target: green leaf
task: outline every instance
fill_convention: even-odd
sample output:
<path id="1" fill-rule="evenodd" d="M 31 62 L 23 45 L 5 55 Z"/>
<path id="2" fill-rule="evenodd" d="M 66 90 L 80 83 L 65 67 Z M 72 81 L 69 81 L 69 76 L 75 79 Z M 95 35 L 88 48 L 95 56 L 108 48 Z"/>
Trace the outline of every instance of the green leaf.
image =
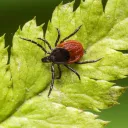
<path id="1" fill-rule="evenodd" d="M 87 128 L 93 127 L 97 128 L 101 128 L 108 123 L 98 119 L 95 119 L 97 116 L 89 112 L 84 112 L 84 111 L 69 107 L 66 107 L 62 105 L 55 103 L 50 102 L 46 97 L 46 96 L 37 96 L 32 99 L 33 100 L 28 100 L 11 118 L 2 124 L 3 127 L 8 128 L 12 128 L 16 127 L 19 128 L 23 127 L 28 128 L 32 127 L 41 128 L 47 128 L 51 127 L 60 128 L 70 127 L 68 128 L 79 127 L 84 128 L 85 125 L 86 127 Z M 46 93 L 44 94 L 46 95 Z"/>
<path id="2" fill-rule="evenodd" d="M 59 28 L 61 33 L 61 38 L 60 40 L 72 33 L 78 26 L 82 25 L 81 30 L 69 39 L 77 40 L 81 42 L 87 53 L 83 56 L 82 60 L 95 60 L 102 57 L 102 59 L 96 63 L 81 65 L 72 64 L 71 67 L 77 71 L 81 75 L 81 80 L 79 81 L 76 75 L 68 70 L 61 66 L 62 72 L 62 78 L 59 80 L 55 80 L 54 88 L 49 98 L 47 97 L 51 80 L 50 63 L 42 63 L 41 60 L 45 55 L 41 49 L 34 44 L 23 40 L 20 37 L 31 39 L 37 42 L 43 46 L 48 50 L 48 47 L 41 41 L 36 38 L 43 38 L 44 36 L 42 29 L 42 25 L 37 27 L 35 18 L 24 25 L 22 29 L 18 29 L 13 38 L 13 45 L 11 51 L 10 65 L 7 65 L 8 58 L 7 57 L 7 50 L 4 46 L 4 37 L 0 37 L 0 57 L 2 61 L 0 65 L 0 90 L 1 94 L 0 101 L 0 122 L 1 120 L 0 128 L 28 128 L 32 127 L 40 128 L 44 127 L 47 128 L 51 127 L 60 128 L 66 127 L 93 128 L 102 128 L 109 122 L 96 119 L 97 116 L 87 111 L 87 109 L 98 111 L 108 108 L 118 103 L 117 101 L 119 96 L 125 91 L 126 88 L 116 85 L 110 81 L 125 78 L 128 74 L 128 54 L 120 52 L 120 50 L 128 50 L 127 24 L 128 10 L 128 0 L 108 0 L 104 14 L 101 0 L 87 0 L 81 2 L 80 6 L 73 13 L 73 6 L 74 2 L 63 5 L 62 3 L 56 7 L 51 20 L 48 24 L 45 37 L 53 48 L 57 35 L 56 28 Z M 56 74 L 57 76 L 57 67 L 55 67 Z"/>
<path id="3" fill-rule="evenodd" d="M 7 65 L 8 57 L 7 48 L 4 48 L 4 36 L 0 37 L 0 61 L 1 59 L 0 68 L 0 95 L 1 93 L 0 100 L 0 121 L 4 120 L 4 119 L 9 116 L 14 109 L 13 106 L 15 105 L 13 105 L 14 103 L 12 99 L 13 95 L 12 86 L 11 75 L 9 70 L 9 66 Z"/>

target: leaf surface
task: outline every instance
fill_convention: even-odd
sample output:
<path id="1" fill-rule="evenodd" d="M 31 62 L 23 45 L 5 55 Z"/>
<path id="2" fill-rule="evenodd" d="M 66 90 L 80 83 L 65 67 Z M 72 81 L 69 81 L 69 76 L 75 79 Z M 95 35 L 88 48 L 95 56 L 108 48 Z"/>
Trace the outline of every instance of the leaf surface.
<path id="1" fill-rule="evenodd" d="M 97 116 L 87 111 L 87 109 L 98 111 L 108 108 L 118 103 L 117 101 L 119 96 L 125 91 L 125 87 L 121 87 L 110 81 L 125 78 L 128 74 L 128 54 L 120 51 L 124 50 L 128 50 L 128 39 L 127 35 L 128 13 L 127 9 L 128 4 L 127 0 L 122 1 L 120 0 L 108 0 L 104 14 L 101 0 L 87 0 L 81 2 L 80 6 L 73 12 L 73 2 L 63 5 L 62 3 L 56 7 L 51 20 L 48 24 L 45 37 L 53 48 L 57 37 L 57 32 L 56 28 L 60 29 L 61 36 L 60 41 L 74 31 L 78 26 L 82 25 L 81 29 L 73 36 L 69 39 L 77 40 L 81 42 L 86 52 L 81 61 L 84 60 L 95 60 L 99 58 L 103 58 L 101 60 L 95 63 L 79 65 L 73 64 L 70 66 L 80 74 L 82 80 L 79 80 L 75 74 L 67 69 L 61 64 L 62 76 L 61 80 L 55 80 L 54 87 L 49 99 L 47 96 L 51 80 L 50 63 L 42 63 L 40 59 L 46 56 L 42 50 L 34 44 L 23 40 L 20 37 L 31 39 L 39 43 L 49 51 L 48 47 L 41 41 L 36 38 L 43 38 L 44 36 L 42 29 L 42 25 L 37 27 L 35 19 L 28 22 L 23 26 L 22 31 L 19 27 L 13 38 L 13 45 L 11 51 L 10 65 L 7 65 L 8 57 L 6 48 L 4 48 L 4 37 L 0 37 L 0 57 L 2 61 L 0 65 L 0 82 L 1 80 L 0 89 L 1 94 L 0 101 L 0 122 L 1 120 L 0 128 L 31 128 L 43 128 L 41 127 L 50 128 L 48 127 L 62 128 L 67 127 L 72 128 L 76 127 L 83 128 L 102 128 L 109 122 L 96 119 Z M 55 67 L 55 75 L 58 75 L 57 67 Z"/>

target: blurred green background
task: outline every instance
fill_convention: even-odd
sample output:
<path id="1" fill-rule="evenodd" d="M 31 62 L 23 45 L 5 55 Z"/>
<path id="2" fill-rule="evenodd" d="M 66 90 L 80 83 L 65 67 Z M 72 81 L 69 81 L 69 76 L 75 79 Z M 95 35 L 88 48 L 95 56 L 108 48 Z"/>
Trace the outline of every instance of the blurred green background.
<path id="1" fill-rule="evenodd" d="M 25 22 L 29 21 L 31 19 L 35 16 L 37 17 L 37 24 L 39 25 L 43 23 L 45 23 L 45 28 L 46 30 L 47 23 L 50 19 L 52 15 L 52 13 L 54 9 L 62 0 L 0 0 L 0 36 L 2 36 L 5 32 L 6 34 L 6 45 L 10 44 L 11 46 L 11 43 L 13 35 L 18 28 L 20 26 L 18 25 L 23 26 Z M 95 113 L 101 116 L 98 117 L 104 120 L 108 120 L 112 122 L 110 124 L 105 127 L 108 128 L 128 128 L 128 91 L 127 89 L 126 93 L 121 96 L 119 100 L 120 104 L 121 105 L 117 105 L 109 109 L 105 110 L 104 110 L 100 113 Z M 128 80 L 128 79 L 125 79 L 121 80 L 115 81 L 118 85 L 125 86 L 127 86 Z M 80 1 L 81 0 L 76 0 L 75 4 L 75 8 L 79 5 Z M 64 4 L 65 3 L 72 1 L 73 0 L 63 0 Z M 106 3 L 106 0 L 103 0 L 103 3 Z"/>

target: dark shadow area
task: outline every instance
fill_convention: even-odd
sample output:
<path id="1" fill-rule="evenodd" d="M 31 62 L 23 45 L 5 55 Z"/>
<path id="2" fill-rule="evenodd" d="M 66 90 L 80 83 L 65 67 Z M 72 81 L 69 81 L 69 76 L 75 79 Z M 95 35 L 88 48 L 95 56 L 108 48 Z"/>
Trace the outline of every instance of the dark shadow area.
<path id="1" fill-rule="evenodd" d="M 103 10 L 104 12 L 105 10 L 105 8 L 108 0 L 102 0 Z"/>
<path id="2" fill-rule="evenodd" d="M 116 50 L 125 54 L 128 54 L 128 50 Z"/>
<path id="3" fill-rule="evenodd" d="M 111 82 L 113 82 L 117 85 L 122 86 L 127 86 L 128 88 L 128 78 L 125 78 L 123 79 L 116 80 Z"/>

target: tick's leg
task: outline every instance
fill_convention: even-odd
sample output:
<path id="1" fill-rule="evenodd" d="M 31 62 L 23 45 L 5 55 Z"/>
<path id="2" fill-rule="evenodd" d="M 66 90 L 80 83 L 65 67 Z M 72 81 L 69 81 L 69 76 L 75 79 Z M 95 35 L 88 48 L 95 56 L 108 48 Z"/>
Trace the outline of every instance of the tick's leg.
<path id="1" fill-rule="evenodd" d="M 36 38 L 45 42 L 43 43 L 46 43 L 50 50 L 52 50 L 51 46 L 47 40 L 46 39 L 38 38 Z"/>
<path id="2" fill-rule="evenodd" d="M 19 37 L 23 40 L 28 41 L 34 44 L 35 44 L 43 50 L 46 54 L 50 54 L 51 53 L 47 52 L 45 48 L 41 45 L 34 41 L 30 39 Z"/>
<path id="3" fill-rule="evenodd" d="M 56 47 L 58 42 L 60 38 L 60 30 L 57 28 L 56 27 L 58 34 L 55 44 L 55 48 Z"/>
<path id="4" fill-rule="evenodd" d="M 54 68 L 54 63 L 52 63 L 51 67 L 52 79 L 50 87 L 48 94 L 48 98 L 49 97 L 53 88 L 54 84 L 55 75 Z"/>
<path id="5" fill-rule="evenodd" d="M 66 64 L 64 64 L 64 66 L 73 72 L 78 76 L 78 77 L 80 81 L 80 75 L 76 72 L 78 71 L 76 71 L 72 68 Z"/>
<path id="6" fill-rule="evenodd" d="M 62 72 L 59 64 L 57 64 L 59 73 L 59 76 L 55 79 L 60 79 L 61 78 Z"/>
<path id="7" fill-rule="evenodd" d="M 100 58 L 96 60 L 88 60 L 81 62 L 74 62 L 77 64 L 83 64 L 90 63 L 94 63 L 102 59 L 103 58 Z"/>
<path id="8" fill-rule="evenodd" d="M 66 37 L 62 40 L 59 42 L 61 43 L 68 39 L 78 32 L 82 25 L 80 25 L 75 31 L 68 36 Z"/>

